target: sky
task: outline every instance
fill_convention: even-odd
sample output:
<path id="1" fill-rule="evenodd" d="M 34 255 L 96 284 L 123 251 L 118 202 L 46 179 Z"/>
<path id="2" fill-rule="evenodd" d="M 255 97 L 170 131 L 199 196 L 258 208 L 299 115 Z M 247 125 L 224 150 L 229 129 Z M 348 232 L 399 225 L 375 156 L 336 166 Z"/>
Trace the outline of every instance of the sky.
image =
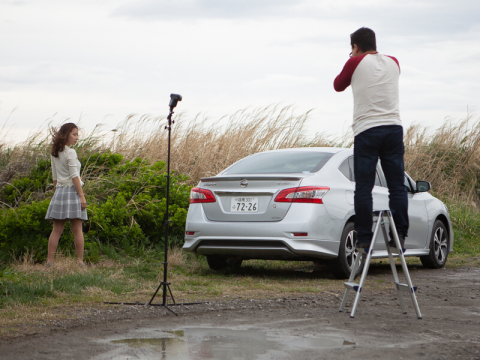
<path id="1" fill-rule="evenodd" d="M 364 25 L 376 31 L 378 52 L 397 57 L 401 66 L 400 89 L 400 112 L 404 126 L 419 124 L 435 130 L 448 118 L 458 122 L 469 114 L 478 115 L 480 110 L 480 2 L 476 0 L 334 0 L 39 0 L 0 0 L 0 128 L 11 142 L 23 141 L 29 133 L 51 120 L 55 126 L 67 121 L 79 122 L 87 131 L 102 123 L 105 129 L 113 129 L 130 114 L 167 116 L 170 93 L 178 93 L 184 97 L 175 111 L 185 113 L 184 121 L 199 116 L 213 121 L 242 109 L 253 109 L 274 104 L 293 105 L 297 115 L 312 109 L 306 129 L 310 135 L 321 131 L 338 137 L 351 131 L 353 100 L 351 89 L 337 94 L 333 89 L 333 81 L 347 60 L 350 52 L 349 34 Z"/>

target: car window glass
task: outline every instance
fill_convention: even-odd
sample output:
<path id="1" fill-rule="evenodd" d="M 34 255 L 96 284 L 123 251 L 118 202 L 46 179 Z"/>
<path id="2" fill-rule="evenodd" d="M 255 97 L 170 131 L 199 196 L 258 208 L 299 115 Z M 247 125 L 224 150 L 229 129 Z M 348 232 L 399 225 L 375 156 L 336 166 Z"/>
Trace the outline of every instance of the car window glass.
<path id="1" fill-rule="evenodd" d="M 387 188 L 387 185 L 385 177 L 383 171 L 383 169 L 381 165 L 381 161 L 379 160 L 377 164 L 377 169 L 376 180 L 375 185 Z"/>
<path id="2" fill-rule="evenodd" d="M 339 168 L 339 169 L 349 180 L 354 181 L 355 181 L 354 170 L 354 166 L 353 157 L 350 157 L 342 163 Z M 380 177 L 378 171 L 376 171 L 375 178 L 375 186 L 384 186 L 380 180 Z M 345 163 L 348 161 L 350 170 L 348 173 L 345 168 L 346 167 Z"/>
<path id="3" fill-rule="evenodd" d="M 281 173 L 308 173 L 315 172 L 321 169 L 334 154 L 329 152 L 299 151 L 280 151 L 276 152 L 268 152 L 256 154 L 243 159 L 233 165 L 221 174 L 258 174 Z"/>
<path id="4" fill-rule="evenodd" d="M 350 157 L 349 157 L 348 161 L 349 161 L 350 172 L 351 176 L 350 180 L 353 181 L 355 181 L 354 164 L 353 157 L 354 156 Z"/>
<path id="5" fill-rule="evenodd" d="M 404 182 L 407 192 L 412 192 L 412 189 L 409 181 L 408 180 L 408 179 L 405 175 L 404 180 Z"/>
<path id="6" fill-rule="evenodd" d="M 353 181 L 352 179 L 350 167 L 349 163 L 349 159 L 347 158 L 346 160 L 342 162 L 343 163 L 339 166 L 339 170 L 348 180 Z"/>
<path id="7" fill-rule="evenodd" d="M 375 186 L 382 186 L 382 183 L 381 183 L 378 171 L 376 171 L 375 180 Z"/>

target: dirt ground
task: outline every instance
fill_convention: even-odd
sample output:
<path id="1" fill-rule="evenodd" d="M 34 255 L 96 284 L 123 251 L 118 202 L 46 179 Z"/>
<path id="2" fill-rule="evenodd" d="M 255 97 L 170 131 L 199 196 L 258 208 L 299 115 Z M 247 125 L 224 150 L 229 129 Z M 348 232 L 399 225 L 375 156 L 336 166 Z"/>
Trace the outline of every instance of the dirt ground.
<path id="1" fill-rule="evenodd" d="M 397 359 L 480 359 L 480 268 L 462 268 L 433 270 L 419 269 L 411 271 L 412 281 L 418 287 L 417 298 L 424 319 L 418 320 L 409 297 L 405 297 L 408 314 L 402 314 L 394 287 L 365 288 L 353 320 L 348 314 L 353 298 L 352 294 L 345 314 L 338 312 L 344 291 L 326 291 L 316 294 L 253 300 L 242 298 L 214 301 L 196 305 L 172 307 L 178 317 L 161 307 L 129 306 L 115 305 L 94 309 L 82 309 L 77 311 L 75 320 L 58 321 L 36 329 L 36 333 L 11 339 L 0 339 L 0 359 L 170 359 Z M 387 284 L 393 279 L 388 267 L 382 267 L 374 274 L 380 283 Z"/>

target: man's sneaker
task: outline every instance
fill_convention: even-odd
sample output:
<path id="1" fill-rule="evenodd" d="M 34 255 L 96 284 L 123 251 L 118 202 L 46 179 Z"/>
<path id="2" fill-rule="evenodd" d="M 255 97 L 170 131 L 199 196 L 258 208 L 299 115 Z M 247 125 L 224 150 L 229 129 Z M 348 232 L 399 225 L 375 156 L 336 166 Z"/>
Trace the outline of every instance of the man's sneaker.
<path id="1" fill-rule="evenodd" d="M 400 241 L 401 248 L 402 250 L 405 249 L 405 236 L 402 231 L 398 231 L 398 237 Z M 391 238 L 388 244 L 390 248 L 397 248 L 397 247 L 394 240 L 390 234 L 390 236 Z"/>
<path id="2" fill-rule="evenodd" d="M 367 253 L 369 252 L 370 246 L 371 243 L 363 242 L 357 242 L 355 248 L 357 251 Z"/>
<path id="3" fill-rule="evenodd" d="M 371 241 L 366 242 L 358 240 L 357 233 L 354 233 L 355 247 L 356 250 L 362 252 L 368 253 L 370 247 Z"/>

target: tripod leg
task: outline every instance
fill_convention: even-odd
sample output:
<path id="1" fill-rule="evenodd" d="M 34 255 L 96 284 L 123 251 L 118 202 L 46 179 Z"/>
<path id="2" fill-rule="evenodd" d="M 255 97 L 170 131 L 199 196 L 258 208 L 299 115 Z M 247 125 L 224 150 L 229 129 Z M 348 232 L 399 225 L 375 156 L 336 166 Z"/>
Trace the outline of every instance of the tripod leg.
<path id="1" fill-rule="evenodd" d="M 166 305 L 165 304 L 164 308 L 171 312 L 176 316 L 178 316 L 178 314 L 176 313 Z"/>
<path id="2" fill-rule="evenodd" d="M 171 290 L 170 285 L 171 284 L 167 283 L 167 286 L 172 300 L 174 305 L 176 304 Z"/>
<path id="3" fill-rule="evenodd" d="M 163 283 L 164 282 L 160 283 L 152 297 L 148 304 L 149 305 L 151 305 L 153 301 L 153 300 L 157 294 L 160 288 L 163 284 Z"/>

